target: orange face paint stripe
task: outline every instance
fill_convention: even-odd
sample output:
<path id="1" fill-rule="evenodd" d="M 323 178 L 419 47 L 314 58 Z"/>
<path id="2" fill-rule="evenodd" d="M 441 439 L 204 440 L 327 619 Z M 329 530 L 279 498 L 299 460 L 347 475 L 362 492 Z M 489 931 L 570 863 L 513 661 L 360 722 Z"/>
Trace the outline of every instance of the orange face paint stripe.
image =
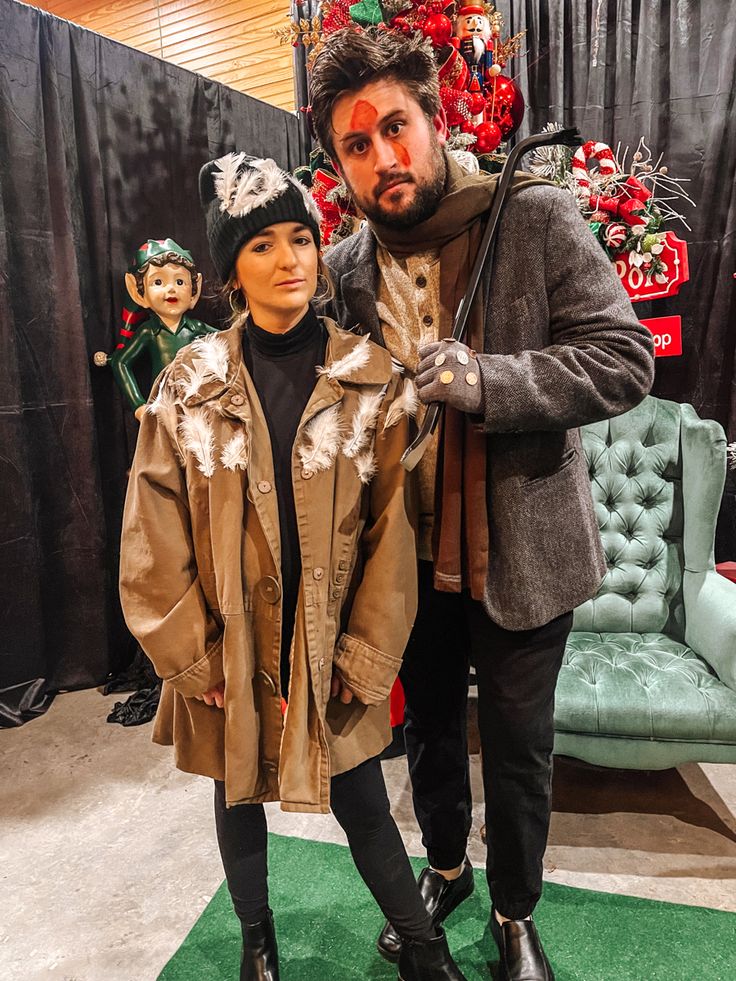
<path id="1" fill-rule="evenodd" d="M 369 128 L 374 125 L 378 115 L 377 111 L 371 103 L 365 100 L 359 99 L 355 105 L 351 114 L 350 129 L 358 131 Z"/>
<path id="2" fill-rule="evenodd" d="M 410 155 L 407 149 L 400 142 L 396 141 L 394 143 L 394 151 L 399 162 L 403 167 L 408 168 L 411 163 Z"/>

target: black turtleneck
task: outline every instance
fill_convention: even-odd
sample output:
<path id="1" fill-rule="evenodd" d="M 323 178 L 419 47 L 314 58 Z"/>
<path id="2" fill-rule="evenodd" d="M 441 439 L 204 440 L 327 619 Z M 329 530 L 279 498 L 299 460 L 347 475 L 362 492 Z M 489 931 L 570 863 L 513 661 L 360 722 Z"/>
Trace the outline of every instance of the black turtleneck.
<path id="1" fill-rule="evenodd" d="M 271 333 L 257 326 L 250 317 L 243 335 L 244 359 L 264 411 L 270 435 L 280 524 L 282 595 L 281 685 L 284 697 L 288 693 L 289 658 L 301 570 L 301 557 L 293 493 L 291 461 L 293 445 L 299 423 L 316 383 L 316 367 L 324 364 L 328 334 L 310 306 L 303 318 L 287 332 L 282 334 Z"/>

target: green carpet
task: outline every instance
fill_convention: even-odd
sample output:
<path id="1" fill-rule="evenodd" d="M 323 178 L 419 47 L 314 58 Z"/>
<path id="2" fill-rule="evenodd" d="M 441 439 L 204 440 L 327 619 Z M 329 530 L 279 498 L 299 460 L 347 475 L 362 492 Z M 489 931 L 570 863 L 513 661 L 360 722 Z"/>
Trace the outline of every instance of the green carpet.
<path id="1" fill-rule="evenodd" d="M 736 914 L 546 884 L 543 899 L 534 914 L 559 981 L 736 981 Z M 269 844 L 270 891 L 280 949 L 282 981 L 395 981 L 397 971 L 377 955 L 374 944 L 383 920 L 354 868 L 347 847 L 272 835 Z M 239 930 L 224 882 L 160 977 L 158 981 L 237 981 L 240 945 Z M 447 922 L 450 947 L 469 981 L 489 981 L 497 950 L 486 928 L 489 905 L 483 870 L 476 871 L 476 891 Z M 418 871 L 422 860 L 414 860 Z"/>

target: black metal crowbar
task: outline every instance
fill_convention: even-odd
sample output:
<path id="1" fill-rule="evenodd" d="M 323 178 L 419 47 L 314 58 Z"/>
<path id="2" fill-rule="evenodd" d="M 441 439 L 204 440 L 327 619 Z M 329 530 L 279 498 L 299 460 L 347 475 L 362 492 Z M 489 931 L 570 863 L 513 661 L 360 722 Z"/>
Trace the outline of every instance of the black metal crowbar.
<path id="1" fill-rule="evenodd" d="M 470 311 L 486 267 L 492 269 L 500 215 L 508 196 L 516 165 L 521 156 L 531 150 L 542 146 L 561 145 L 577 147 L 584 143 L 577 128 L 568 128 L 554 132 L 533 135 L 521 141 L 510 151 L 502 169 L 484 233 L 473 267 L 466 292 L 461 300 L 455 315 L 451 339 L 455 341 L 464 341 Z M 416 438 L 403 454 L 401 462 L 406 470 L 412 471 L 421 459 L 440 419 L 444 403 L 435 402 L 428 404 L 422 425 Z"/>

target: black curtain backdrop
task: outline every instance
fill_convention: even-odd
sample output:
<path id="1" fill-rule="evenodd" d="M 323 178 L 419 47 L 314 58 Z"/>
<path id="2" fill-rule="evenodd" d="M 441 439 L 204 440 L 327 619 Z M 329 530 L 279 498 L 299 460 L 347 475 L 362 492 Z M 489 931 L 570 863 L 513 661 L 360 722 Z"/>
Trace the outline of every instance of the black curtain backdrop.
<path id="1" fill-rule="evenodd" d="M 55 690 L 93 686 L 128 662 L 128 640 L 117 602 L 117 547 L 126 473 L 137 430 L 107 370 L 89 366 L 92 352 L 113 349 L 124 291 L 123 274 L 134 249 L 146 238 L 171 236 L 193 252 L 212 287 L 213 280 L 196 193 L 197 171 L 204 160 L 238 146 L 291 167 L 307 159 L 298 119 L 217 84 L 9 0 L 0 0 L 0 323 L 3 348 L 0 373 L 0 725 L 15 725 L 43 711 Z M 684 356 L 658 361 L 655 395 L 693 403 L 700 414 L 718 419 L 736 440 L 735 177 L 736 4 L 726 0 L 498 0 L 509 34 L 526 28 L 526 56 L 511 63 L 528 105 L 522 136 L 553 120 L 579 126 L 586 137 L 635 147 L 641 135 L 664 157 L 673 175 L 687 178 L 698 207 L 688 214 L 692 232 L 679 232 L 690 244 L 691 279 L 676 298 L 637 306 L 641 317 L 679 314 L 683 316 Z M 730 476 L 719 526 L 717 559 L 736 558 L 736 493 Z M 219 319 L 211 301 L 204 300 L 196 312 L 211 323 Z"/>
<path id="2" fill-rule="evenodd" d="M 135 249 L 146 239 L 170 236 L 193 252 L 212 294 L 214 281 L 197 194 L 197 171 L 206 160 L 237 147 L 273 158 L 291 169 L 306 158 L 297 117 L 12 0 L 0 2 L 0 473 L 0 726 L 16 725 L 43 711 L 56 691 L 95 686 L 130 660 L 129 642 L 117 600 L 118 539 L 128 466 L 138 428 L 114 384 L 109 370 L 91 366 L 93 351 L 114 349 L 124 293 L 123 275 Z M 196 314 L 211 323 L 221 322 L 222 312 L 205 299 Z"/>
<path id="3" fill-rule="evenodd" d="M 680 314 L 683 319 L 683 356 L 658 359 L 654 395 L 692 404 L 701 416 L 716 419 L 725 427 L 730 441 L 736 440 L 736 212 L 736 2 L 732 0 L 496 0 L 509 35 L 526 29 L 525 56 L 510 62 L 510 72 L 521 87 L 528 109 L 519 136 L 538 131 L 550 120 L 579 127 L 584 137 L 630 148 L 629 160 L 642 135 L 655 154 L 662 152 L 671 175 L 691 181 L 684 186 L 698 207 L 681 207 L 692 232 L 673 222 L 669 227 L 689 243 L 690 280 L 676 297 L 635 305 L 640 318 Z M 736 473 L 729 472 L 718 528 L 716 560 L 736 559 Z"/>

